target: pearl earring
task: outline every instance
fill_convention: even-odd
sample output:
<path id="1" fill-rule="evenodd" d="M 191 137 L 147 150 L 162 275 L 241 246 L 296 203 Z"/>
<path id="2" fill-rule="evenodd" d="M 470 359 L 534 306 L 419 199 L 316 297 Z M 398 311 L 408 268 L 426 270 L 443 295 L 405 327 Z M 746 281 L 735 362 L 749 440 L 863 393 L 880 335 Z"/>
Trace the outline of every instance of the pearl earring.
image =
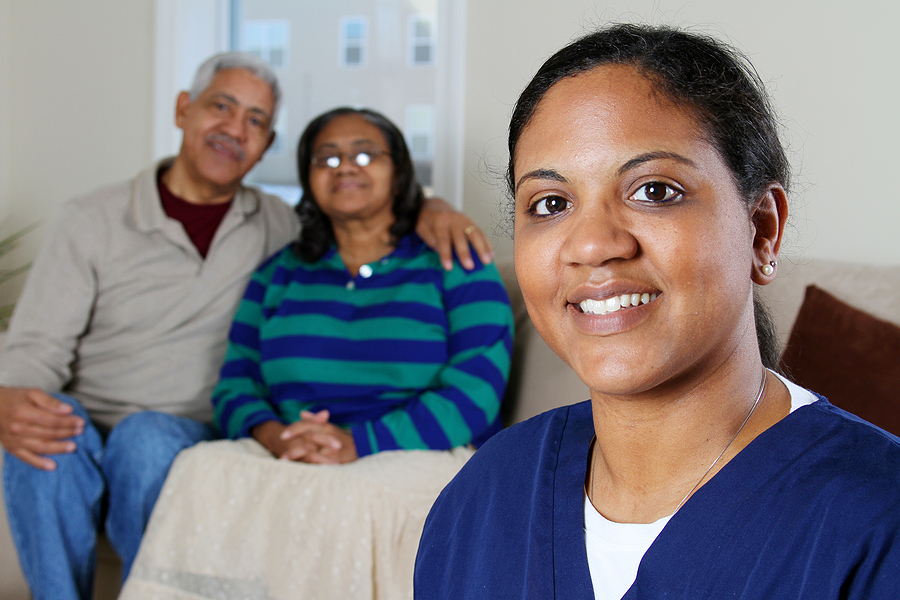
<path id="1" fill-rule="evenodd" d="M 767 264 L 763 265 L 761 269 L 762 273 L 766 276 L 770 276 L 774 274 L 777 263 L 776 261 L 771 261 Z"/>

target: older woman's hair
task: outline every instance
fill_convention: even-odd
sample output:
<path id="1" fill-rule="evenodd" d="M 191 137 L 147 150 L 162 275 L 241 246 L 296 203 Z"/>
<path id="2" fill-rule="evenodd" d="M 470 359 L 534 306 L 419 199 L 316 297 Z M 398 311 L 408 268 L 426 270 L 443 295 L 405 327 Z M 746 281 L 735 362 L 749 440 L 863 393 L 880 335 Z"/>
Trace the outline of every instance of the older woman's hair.
<path id="1" fill-rule="evenodd" d="M 310 173 L 316 138 L 329 122 L 340 116 L 358 115 L 379 129 L 384 136 L 394 168 L 392 211 L 395 219 L 389 230 L 394 245 L 401 238 L 414 230 L 424 201 L 424 193 L 416 180 L 415 173 L 409 151 L 402 133 L 391 121 L 381 114 L 372 110 L 341 107 L 329 111 L 312 120 L 301 135 L 297 151 L 297 163 L 302 192 L 302 197 L 296 208 L 302 227 L 299 239 L 294 245 L 295 252 L 305 261 L 314 262 L 320 259 L 335 241 L 333 229 L 329 218 L 321 211 L 310 184 Z"/>
<path id="2" fill-rule="evenodd" d="M 545 62 L 520 96 L 512 114 L 509 130 L 509 160 L 506 185 L 514 196 L 514 163 L 517 143 L 547 91 L 560 80 L 609 64 L 630 66 L 648 79 L 662 96 L 691 111 L 731 171 L 738 189 L 750 210 L 772 183 L 778 183 L 787 191 L 790 181 L 790 165 L 778 133 L 778 122 L 764 85 L 748 60 L 738 51 L 711 37 L 666 27 L 629 24 L 619 24 L 589 34 L 564 47 Z M 772 319 L 756 297 L 754 303 L 758 340 L 764 364 L 771 369 L 777 365 L 778 344 Z"/>
<path id="3" fill-rule="evenodd" d="M 231 69 L 242 69 L 254 75 L 269 85 L 271 89 L 274 103 L 270 122 L 274 125 L 281 99 L 280 85 L 274 72 L 264 60 L 252 54 L 241 52 L 225 52 L 213 56 L 205 61 L 197 70 L 189 91 L 190 100 L 196 100 L 210 85 L 214 77 L 219 71 Z"/>

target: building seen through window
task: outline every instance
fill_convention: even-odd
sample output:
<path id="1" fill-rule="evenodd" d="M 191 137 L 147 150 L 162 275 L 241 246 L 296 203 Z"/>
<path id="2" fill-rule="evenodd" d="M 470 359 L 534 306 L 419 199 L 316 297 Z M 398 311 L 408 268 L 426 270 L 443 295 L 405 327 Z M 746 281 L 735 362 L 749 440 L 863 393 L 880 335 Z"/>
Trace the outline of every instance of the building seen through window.
<path id="1" fill-rule="evenodd" d="M 363 17 L 353 17 L 342 17 L 339 29 L 340 34 L 339 51 L 339 65 L 345 67 L 364 67 L 367 47 L 367 20 Z"/>
<path id="2" fill-rule="evenodd" d="M 273 68 L 282 69 L 287 66 L 286 61 L 290 44 L 289 36 L 290 30 L 290 23 L 282 19 L 276 20 L 257 20 L 243 22 L 242 35 L 244 50 L 256 54 L 268 62 Z"/>
<path id="3" fill-rule="evenodd" d="M 403 130 L 413 158 L 420 183 L 427 188 L 432 185 L 435 170 L 437 79 L 436 57 L 440 41 L 438 19 L 439 0 L 343 0 L 339 2 L 323 2 L 317 0 L 232 0 L 232 44 L 234 48 L 254 53 L 268 62 L 277 73 L 283 89 L 283 100 L 275 128 L 278 141 L 248 177 L 248 181 L 281 196 L 293 204 L 299 199 L 295 158 L 297 140 L 307 123 L 316 116 L 338 106 L 367 107 L 383 113 Z"/>
<path id="4" fill-rule="evenodd" d="M 410 44 L 410 64 L 424 66 L 433 64 L 434 54 L 436 27 L 433 14 L 416 14 L 410 16 L 408 37 Z"/>

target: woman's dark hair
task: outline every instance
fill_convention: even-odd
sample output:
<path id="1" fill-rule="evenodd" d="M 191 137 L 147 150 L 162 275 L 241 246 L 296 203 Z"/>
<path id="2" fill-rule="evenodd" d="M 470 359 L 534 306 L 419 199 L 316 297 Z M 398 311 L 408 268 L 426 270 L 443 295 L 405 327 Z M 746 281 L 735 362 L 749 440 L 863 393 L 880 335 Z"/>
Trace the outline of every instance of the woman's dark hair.
<path id="1" fill-rule="evenodd" d="M 748 60 L 738 51 L 711 37 L 666 27 L 629 24 L 618 24 L 589 34 L 573 42 L 556 53 L 545 62 L 521 94 L 514 109 L 509 127 L 507 185 L 512 197 L 515 189 L 514 161 L 517 143 L 547 91 L 560 80 L 609 64 L 630 66 L 647 79 L 664 97 L 692 112 L 708 138 L 728 166 L 750 213 L 757 202 L 771 184 L 778 183 L 787 191 L 790 181 L 790 165 L 778 134 L 778 122 L 764 85 Z M 775 369 L 778 357 L 778 344 L 772 320 L 759 300 L 754 298 L 757 334 L 764 365 Z"/>
<path id="2" fill-rule="evenodd" d="M 377 112 L 367 109 L 341 107 L 329 111 L 313 119 L 307 126 L 300 138 L 297 151 L 297 161 L 302 197 L 295 209 L 302 225 L 300 236 L 293 246 L 295 253 L 306 262 L 315 262 L 323 256 L 336 240 L 330 220 L 321 210 L 310 185 L 310 173 L 315 141 L 320 132 L 335 118 L 347 115 L 358 115 L 377 127 L 383 133 L 394 168 L 393 199 L 392 209 L 395 219 L 390 228 L 391 241 L 395 244 L 403 236 L 414 230 L 425 197 L 416 179 L 410 154 L 402 133 L 389 119 Z"/>

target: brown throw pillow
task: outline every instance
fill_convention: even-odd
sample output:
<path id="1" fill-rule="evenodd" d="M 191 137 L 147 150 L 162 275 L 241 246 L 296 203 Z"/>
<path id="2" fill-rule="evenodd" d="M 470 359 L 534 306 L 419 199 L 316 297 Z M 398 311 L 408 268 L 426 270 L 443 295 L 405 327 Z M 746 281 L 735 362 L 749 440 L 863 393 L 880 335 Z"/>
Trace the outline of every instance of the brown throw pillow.
<path id="1" fill-rule="evenodd" d="M 900 435 L 900 328 L 889 322 L 878 319 L 841 301 L 814 285 L 806 287 L 805 298 L 793 327 L 786 347 L 780 359 L 780 367 L 786 375 L 800 385 L 823 395 L 832 403 L 871 422 L 896 435 Z"/>

